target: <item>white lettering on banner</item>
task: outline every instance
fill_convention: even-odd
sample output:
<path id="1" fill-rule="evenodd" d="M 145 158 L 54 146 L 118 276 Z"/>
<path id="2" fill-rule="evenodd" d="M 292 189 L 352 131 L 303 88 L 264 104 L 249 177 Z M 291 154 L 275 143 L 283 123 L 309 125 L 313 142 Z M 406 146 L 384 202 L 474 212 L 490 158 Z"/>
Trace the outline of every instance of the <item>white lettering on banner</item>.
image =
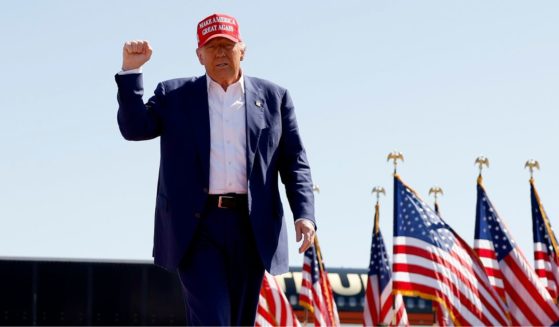
<path id="1" fill-rule="evenodd" d="M 300 293 L 302 281 L 302 273 L 300 272 L 292 272 L 294 283 L 295 281 L 296 291 L 299 295 Z"/>
<path id="2" fill-rule="evenodd" d="M 286 288 L 285 279 L 291 279 L 292 277 L 292 273 L 288 272 L 283 274 L 274 276 L 281 288 L 284 293 L 286 292 Z"/>
<path id="3" fill-rule="evenodd" d="M 368 283 L 368 274 L 361 274 L 360 276 L 362 280 L 362 285 L 363 285 L 365 290 L 366 290 Z"/>
<path id="4" fill-rule="evenodd" d="M 354 296 L 359 294 L 366 289 L 368 278 L 368 274 L 363 274 L 349 273 L 345 274 L 349 284 L 348 286 L 344 286 L 341 281 L 340 273 L 328 273 L 329 280 L 331 284 L 333 292 L 342 296 Z M 298 294 L 300 293 L 302 278 L 302 272 L 289 272 L 284 274 L 276 276 L 275 277 L 284 292 L 286 291 L 286 280 L 292 279 Z"/>
<path id="5" fill-rule="evenodd" d="M 354 273 L 350 273 L 346 274 L 349 285 L 346 287 L 342 284 L 340 276 L 338 273 L 328 273 L 329 280 L 331 284 L 333 292 L 345 296 L 350 296 L 357 295 L 362 291 L 362 286 L 361 281 L 359 275 Z"/>

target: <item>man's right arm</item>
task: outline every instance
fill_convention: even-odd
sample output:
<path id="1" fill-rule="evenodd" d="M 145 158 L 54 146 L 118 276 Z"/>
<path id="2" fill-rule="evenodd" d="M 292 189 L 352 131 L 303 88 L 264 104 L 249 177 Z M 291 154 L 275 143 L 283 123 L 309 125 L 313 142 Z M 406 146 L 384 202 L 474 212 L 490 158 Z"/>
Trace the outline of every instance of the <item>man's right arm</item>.
<path id="1" fill-rule="evenodd" d="M 123 51 L 123 59 L 122 72 L 118 73 L 115 77 L 118 87 L 118 100 L 119 104 L 118 115 L 118 122 L 121 133 L 126 140 L 145 140 L 154 138 L 160 135 L 162 124 L 159 112 L 160 110 L 161 100 L 165 94 L 165 90 L 162 84 L 159 84 L 155 92 L 155 96 L 150 99 L 147 104 L 143 104 L 143 82 L 141 73 L 141 67 L 151 58 L 152 50 L 147 41 L 129 41 L 124 44 Z"/>

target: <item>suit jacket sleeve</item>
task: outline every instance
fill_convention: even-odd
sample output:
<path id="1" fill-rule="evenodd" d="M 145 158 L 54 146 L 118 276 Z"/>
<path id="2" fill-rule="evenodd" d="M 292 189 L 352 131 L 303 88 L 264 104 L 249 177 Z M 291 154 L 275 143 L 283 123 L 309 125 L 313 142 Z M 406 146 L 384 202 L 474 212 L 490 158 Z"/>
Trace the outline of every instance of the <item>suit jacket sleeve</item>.
<path id="1" fill-rule="evenodd" d="M 310 169 L 305 150 L 302 143 L 299 132 L 294 110 L 294 106 L 288 91 L 285 92 L 282 99 L 282 134 L 280 142 L 279 172 L 283 183 L 286 189 L 286 193 L 294 219 L 303 218 L 309 219 L 316 225 L 314 210 L 314 196 L 312 186 L 313 186 Z"/>
<path id="2" fill-rule="evenodd" d="M 118 88 L 118 93 L 117 97 L 119 105 L 117 117 L 118 122 L 121 133 L 125 139 L 135 141 L 152 139 L 161 135 L 163 127 L 163 123 L 161 110 L 164 105 L 165 89 L 161 82 L 155 90 L 155 94 L 145 105 L 142 98 L 144 92 L 142 74 L 135 74 L 121 75 L 117 74 L 115 78 Z"/>

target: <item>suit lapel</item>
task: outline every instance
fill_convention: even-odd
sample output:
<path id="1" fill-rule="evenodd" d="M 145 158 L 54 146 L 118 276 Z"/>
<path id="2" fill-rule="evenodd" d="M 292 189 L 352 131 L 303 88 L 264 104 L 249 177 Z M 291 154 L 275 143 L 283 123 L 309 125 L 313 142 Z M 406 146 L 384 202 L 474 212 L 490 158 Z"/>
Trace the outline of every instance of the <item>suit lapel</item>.
<path id="1" fill-rule="evenodd" d="M 204 75 L 196 80 L 193 95 L 190 97 L 194 100 L 193 111 L 193 116 L 195 123 L 195 135 L 197 147 L 200 154 L 201 164 L 205 178 L 208 186 L 209 184 L 209 172 L 210 150 L 210 133 L 209 110 L 206 75 Z"/>
<path id="2" fill-rule="evenodd" d="M 247 159 L 247 178 L 250 178 L 250 174 L 252 170 L 256 153 L 258 149 L 258 143 L 261 132 L 265 125 L 264 113 L 265 107 L 265 100 L 260 89 L 258 87 L 252 78 L 245 76 L 244 79 L 245 87 L 246 121 L 246 127 L 247 141 L 246 145 Z"/>

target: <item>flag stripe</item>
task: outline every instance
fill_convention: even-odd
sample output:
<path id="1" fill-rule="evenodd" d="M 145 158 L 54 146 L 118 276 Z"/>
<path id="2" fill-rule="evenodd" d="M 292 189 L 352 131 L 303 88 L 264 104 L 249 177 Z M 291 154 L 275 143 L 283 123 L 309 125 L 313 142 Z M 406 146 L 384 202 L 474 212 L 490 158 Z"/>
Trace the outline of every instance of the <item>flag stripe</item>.
<path id="1" fill-rule="evenodd" d="M 374 299 L 379 297 L 374 295 L 374 278 L 377 276 L 368 276 L 368 284 L 365 295 L 364 318 L 364 326 L 373 326 L 373 321 L 378 321 L 377 310 L 376 303 Z"/>
<path id="2" fill-rule="evenodd" d="M 394 296 L 395 316 L 395 325 L 398 326 L 409 326 L 409 322 L 406 309 L 404 304 L 403 297 L 401 294 L 397 294 Z"/>
<path id="3" fill-rule="evenodd" d="M 393 303 L 392 286 L 390 282 L 384 289 L 381 295 L 381 300 L 380 304 L 381 304 L 379 319 L 382 322 L 387 323 L 387 324 L 391 322 L 393 313 L 392 306 L 393 308 Z"/>
<path id="4" fill-rule="evenodd" d="M 446 293 L 450 292 L 453 295 L 457 297 L 462 297 L 461 305 L 466 308 L 471 312 L 475 312 L 480 309 L 475 304 L 465 297 L 462 290 L 460 290 L 455 287 L 450 287 L 453 285 L 453 281 L 445 277 L 438 274 L 427 268 L 410 264 L 405 265 L 394 265 L 394 272 L 406 272 L 412 275 L 420 275 L 432 279 L 432 282 L 424 282 L 427 283 L 432 283 L 433 285 L 432 289 L 436 291 L 437 294 Z M 441 289 L 438 284 L 437 281 L 449 287 Z M 489 320 L 484 317 L 483 322 L 486 325 L 490 325 Z M 495 311 L 492 307 L 488 307 L 494 317 L 495 315 Z M 486 306 L 488 304 L 482 296 L 480 299 Z"/>
<path id="5" fill-rule="evenodd" d="M 395 247 L 394 254 L 394 272 L 407 272 L 419 274 L 432 278 L 436 281 L 441 281 L 433 288 L 443 293 L 452 292 L 454 296 L 459 296 L 462 302 L 468 304 L 467 306 L 472 312 L 479 310 L 473 307 L 473 303 L 481 303 L 487 307 L 486 310 L 490 312 L 492 317 L 501 324 L 506 324 L 506 318 L 501 316 L 501 320 L 498 317 L 499 310 L 495 308 L 495 303 L 488 303 L 489 297 L 489 292 L 478 297 L 471 294 L 471 288 L 467 286 L 470 282 L 471 278 L 466 277 L 457 270 L 451 269 L 442 265 L 431 266 L 429 261 L 430 253 L 421 248 L 416 248 L 410 249 L 403 247 Z M 400 254 L 408 255 L 404 258 L 408 261 L 404 264 L 399 264 L 401 255 Z M 459 281 L 458 285 L 453 281 Z M 470 296 L 474 296 L 474 298 L 469 299 Z M 441 285 L 446 287 L 441 289 Z M 414 255 L 414 253 L 421 256 Z"/>
<path id="6" fill-rule="evenodd" d="M 458 260 L 461 265 L 469 265 L 475 272 L 476 276 L 476 280 L 480 282 L 478 291 L 479 290 L 483 297 L 488 297 L 492 299 L 494 304 L 501 314 L 501 317 L 504 321 L 508 321 L 507 314 L 507 310 L 505 304 L 502 299 L 498 293 L 494 293 L 490 283 L 485 283 L 483 278 L 487 278 L 483 265 L 480 260 L 474 264 L 477 258 L 474 250 L 470 248 L 460 237 L 458 241 L 462 246 L 456 249 L 456 251 L 458 254 Z M 468 258 L 469 260 L 464 259 Z"/>
<path id="7" fill-rule="evenodd" d="M 421 278 L 416 278 L 423 283 L 406 282 L 402 281 L 394 282 L 394 285 L 397 285 L 398 290 L 405 291 L 409 291 L 409 294 L 418 295 L 422 295 L 422 294 L 434 296 L 441 299 L 446 302 L 450 302 L 451 300 L 446 293 L 440 293 L 437 289 L 430 287 L 425 284 Z M 469 311 L 465 310 L 461 311 L 453 306 L 452 309 L 455 319 L 457 319 L 460 325 L 470 325 L 477 326 L 482 325 L 481 321 L 471 315 Z M 463 315 L 469 315 L 468 319 Z M 397 274 L 398 273 L 394 273 L 395 279 Z"/>
<path id="8" fill-rule="evenodd" d="M 535 312 L 542 311 L 547 315 L 547 320 L 543 320 L 529 321 L 533 325 L 545 325 L 553 323 L 556 312 L 549 306 L 549 302 L 540 303 L 531 301 L 524 305 L 523 299 L 532 299 L 542 297 L 542 291 L 545 291 L 542 286 L 538 291 L 535 284 L 535 276 L 530 277 L 525 275 L 523 271 L 519 266 L 515 255 L 504 257 L 506 265 L 503 270 L 507 280 L 510 283 L 507 288 L 507 292 L 520 291 L 524 291 L 525 295 L 513 302 L 522 311 L 525 316 L 529 316 Z M 543 294 L 549 297 L 549 294 Z M 539 315 L 541 320 L 543 316 Z"/>
<path id="9" fill-rule="evenodd" d="M 262 283 L 256 317 L 255 321 L 255 325 L 264 326 L 300 326 L 300 325 L 290 304 L 277 280 L 267 272 L 265 272 Z"/>
<path id="10" fill-rule="evenodd" d="M 265 299 L 261 294 L 259 300 L 259 305 L 257 309 L 257 314 L 255 320 L 255 325 L 258 326 L 276 326 L 278 325 L 274 318 L 267 308 L 267 304 Z"/>
<path id="11" fill-rule="evenodd" d="M 315 284 L 317 285 L 312 289 L 314 304 L 314 310 L 313 312 L 315 320 L 315 326 L 327 326 L 331 325 L 327 321 L 327 316 L 324 316 L 323 313 L 327 313 L 322 297 L 322 290 L 319 284 Z"/>
<path id="12" fill-rule="evenodd" d="M 451 259 L 444 258 L 448 264 L 452 265 L 452 268 L 438 264 L 434 266 L 431 265 L 432 263 L 429 259 L 433 257 L 433 252 L 426 250 L 429 249 L 424 243 L 423 246 L 415 247 L 402 247 L 398 245 L 394 246 L 395 263 L 400 261 L 396 259 L 396 258 L 399 253 L 416 256 L 414 257 L 407 256 L 408 262 L 417 263 L 429 269 L 435 270 L 435 273 L 443 276 L 448 276 L 452 278 L 449 280 L 445 277 L 445 281 L 447 281 L 449 285 L 453 284 L 450 280 L 458 280 L 465 285 L 468 285 L 479 276 L 474 276 L 473 272 L 465 269 L 467 263 L 459 257 L 457 258 L 452 257 Z M 489 308 L 486 308 L 491 312 L 494 317 L 498 316 L 497 312 L 505 310 L 504 308 L 498 306 L 499 300 L 492 297 L 491 292 L 488 287 L 486 287 L 479 285 L 480 298 L 468 299 L 475 302 L 480 301 Z M 472 286 L 467 286 L 461 295 L 466 297 L 470 296 Z M 501 316 L 500 322 L 502 323 L 506 322 L 506 317 Z M 493 301 L 488 302 L 491 297 Z"/>
<path id="13" fill-rule="evenodd" d="M 517 321 L 526 322 L 534 326 L 538 325 L 542 325 L 541 323 L 531 310 L 529 309 L 527 304 L 523 300 L 531 298 L 524 293 L 522 297 L 516 290 L 523 291 L 514 287 L 510 284 L 509 279 L 506 280 L 507 288 L 507 296 L 509 299 L 509 304 L 511 305 L 511 309 L 514 309 L 511 313 Z M 515 279 L 513 276 L 509 276 Z M 503 270 L 508 270 L 507 268 Z"/>

